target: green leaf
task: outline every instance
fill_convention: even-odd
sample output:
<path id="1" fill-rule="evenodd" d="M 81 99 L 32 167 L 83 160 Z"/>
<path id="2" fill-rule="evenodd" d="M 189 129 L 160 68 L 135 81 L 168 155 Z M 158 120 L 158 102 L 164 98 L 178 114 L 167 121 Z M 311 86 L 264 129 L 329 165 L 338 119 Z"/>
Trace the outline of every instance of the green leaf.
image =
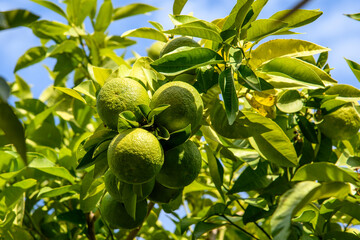
<path id="1" fill-rule="evenodd" d="M 0 129 L 4 132 L 7 139 L 13 144 L 25 163 L 26 164 L 27 162 L 25 136 L 23 125 L 20 122 L 10 106 L 6 103 L 0 100 Z"/>
<path id="2" fill-rule="evenodd" d="M 185 50 L 179 49 L 174 51 L 151 63 L 151 66 L 157 71 L 166 75 L 174 76 L 187 71 L 193 69 L 203 66 L 223 63 L 224 61 L 220 55 L 211 49 L 198 47 L 196 48 L 185 48 Z"/>
<path id="3" fill-rule="evenodd" d="M 100 86 L 104 86 L 103 85 L 109 76 L 111 75 L 112 71 L 111 69 L 110 69 L 99 67 L 94 66 L 90 64 L 88 64 L 88 69 L 90 74 Z"/>
<path id="4" fill-rule="evenodd" d="M 290 29 L 300 27 L 308 24 L 314 21 L 322 15 L 322 12 L 318 10 L 313 10 L 297 9 L 297 10 L 293 12 L 292 10 L 286 10 L 280 11 L 271 16 L 270 19 L 279 20 L 287 23 L 287 29 Z M 290 15 L 288 14 L 291 13 Z"/>
<path id="5" fill-rule="evenodd" d="M 81 26 L 86 17 L 89 16 L 93 19 L 95 15 L 96 11 L 97 4 L 97 0 L 70 0 L 68 1 L 67 2 L 67 13 L 69 21 L 77 26 Z"/>
<path id="6" fill-rule="evenodd" d="M 133 186 L 130 184 L 128 184 L 124 183 L 122 188 L 121 189 L 121 196 L 127 196 L 123 198 L 125 209 L 128 214 L 135 220 L 136 214 L 137 196 L 133 190 Z"/>
<path id="7" fill-rule="evenodd" d="M 348 184 L 343 183 L 339 182 L 325 183 L 321 184 L 316 182 L 304 181 L 299 183 L 298 183 L 291 189 L 281 196 L 279 204 L 271 219 L 271 233 L 275 240 L 289 239 L 288 238 L 291 232 L 291 219 L 299 210 L 312 201 L 331 197 L 345 197 L 350 189 Z"/>
<path id="8" fill-rule="evenodd" d="M 96 99 L 96 89 L 94 84 L 93 81 L 89 80 L 85 80 L 78 85 L 73 88 L 75 90 L 78 92 L 83 94 L 89 97 L 93 100 L 95 101 Z"/>
<path id="9" fill-rule="evenodd" d="M 86 100 L 76 91 L 73 89 L 68 88 L 64 87 L 60 87 L 54 86 L 54 88 L 76 99 L 77 99 L 86 104 Z"/>
<path id="10" fill-rule="evenodd" d="M 114 9 L 112 18 L 114 19 L 112 20 L 117 20 L 128 17 L 141 14 L 147 13 L 153 11 L 158 10 L 158 8 L 146 4 L 140 3 L 135 3 Z"/>
<path id="11" fill-rule="evenodd" d="M 175 15 L 179 15 L 187 2 L 187 0 L 174 0 L 173 9 L 173 14 Z"/>
<path id="12" fill-rule="evenodd" d="M 89 172 L 88 172 L 82 180 L 82 182 L 80 192 L 80 209 L 85 213 L 92 211 L 94 209 L 101 198 L 105 189 L 105 185 L 103 182 L 103 180 L 98 178 L 94 180 L 94 172 L 93 170 Z"/>
<path id="13" fill-rule="evenodd" d="M 314 123 L 309 121 L 305 116 L 298 116 L 298 124 L 302 133 L 306 139 L 312 143 L 319 143 L 317 135 L 317 131 L 315 129 L 315 125 Z"/>
<path id="14" fill-rule="evenodd" d="M 332 86 L 324 92 L 326 93 L 324 94 L 331 95 L 337 95 L 336 99 L 341 99 L 349 101 L 356 101 L 360 100 L 360 90 L 350 85 L 344 84 L 337 84 Z"/>
<path id="15" fill-rule="evenodd" d="M 150 39 L 156 40 L 164 42 L 167 42 L 168 40 L 167 36 L 158 30 L 157 30 L 153 28 L 146 27 L 142 27 L 136 29 L 127 31 L 120 36 L 123 37 L 136 37 Z"/>
<path id="16" fill-rule="evenodd" d="M 224 200 L 226 199 L 222 190 L 223 180 L 223 175 L 224 171 L 222 166 L 218 159 L 214 156 L 213 152 L 209 146 L 207 145 L 205 145 L 205 149 L 206 151 L 209 168 L 211 177 L 218 191 L 223 199 Z"/>
<path id="17" fill-rule="evenodd" d="M 357 176 L 357 173 L 349 169 L 339 167 L 331 163 L 325 162 L 314 162 L 316 163 L 307 164 L 298 169 L 291 181 L 310 181 L 317 180 L 323 182 L 348 182 L 358 186 L 360 182 Z"/>
<path id="18" fill-rule="evenodd" d="M 177 146 L 187 141 L 191 136 L 191 124 L 188 125 L 188 126 L 183 129 L 181 129 L 170 134 L 170 138 L 167 140 L 161 139 L 160 142 L 164 150 L 165 151 L 166 151 Z"/>
<path id="19" fill-rule="evenodd" d="M 301 98 L 299 91 L 295 90 L 287 90 L 281 94 L 278 99 L 276 105 L 280 111 L 287 113 L 294 113 L 299 111 L 303 108 L 304 104 Z"/>
<path id="20" fill-rule="evenodd" d="M 247 14 L 244 21 L 243 26 L 244 29 L 247 29 L 250 24 L 257 18 L 265 5 L 267 4 L 268 0 L 256 0 L 251 6 L 251 7 L 247 13 Z"/>
<path id="21" fill-rule="evenodd" d="M 275 33 L 280 30 L 286 27 L 288 25 L 287 24 L 281 21 L 269 19 L 260 19 L 251 23 L 249 28 L 247 31 L 247 38 L 245 38 L 249 41 L 259 41 L 264 38 Z"/>
<path id="22" fill-rule="evenodd" d="M 202 236 L 204 234 L 216 228 L 218 228 L 224 225 L 225 224 L 215 223 L 210 223 L 201 221 L 196 224 L 193 232 L 193 236 L 192 238 L 193 240 L 198 238 Z"/>
<path id="23" fill-rule="evenodd" d="M 183 35 L 202 38 L 205 39 L 212 40 L 216 42 L 221 42 L 223 41 L 220 35 L 220 30 L 215 24 L 202 20 L 198 20 L 178 25 L 176 28 L 169 30 L 163 32 L 165 33 L 177 35 Z"/>
<path id="24" fill-rule="evenodd" d="M 252 146 L 267 160 L 280 166 L 287 167 L 293 167 L 298 164 L 296 152 L 293 145 L 289 139 L 280 127 L 274 122 L 270 119 L 256 113 L 244 111 L 241 111 L 250 122 L 249 131 L 251 131 L 251 136 L 249 140 Z M 257 125 L 263 126 L 261 128 L 257 127 Z"/>
<path id="25" fill-rule="evenodd" d="M 17 27 L 22 26 L 26 26 L 37 20 L 40 17 L 26 10 L 18 9 L 17 10 L 13 10 L 0 12 L 0 31 L 3 30 Z"/>
<path id="26" fill-rule="evenodd" d="M 251 68 L 246 65 L 240 65 L 238 71 L 239 75 L 239 79 L 240 78 L 252 89 L 258 91 L 262 91 L 263 89 L 263 87 L 260 80 L 252 70 Z"/>
<path id="27" fill-rule="evenodd" d="M 15 67 L 14 72 L 16 72 L 21 69 L 25 68 L 41 61 L 45 58 L 47 49 L 46 47 L 35 47 L 28 49 L 18 60 Z"/>
<path id="28" fill-rule="evenodd" d="M 38 199 L 45 198 L 50 198 L 59 196 L 67 193 L 72 194 L 70 193 L 75 193 L 74 190 L 74 185 L 67 185 L 63 186 L 56 188 L 45 187 L 41 188 L 37 196 Z"/>
<path id="29" fill-rule="evenodd" d="M 64 17 L 66 20 L 67 18 L 67 17 L 65 13 L 59 6 L 52 2 L 44 0 L 31 0 L 31 1 L 36 3 L 53 11 Z"/>
<path id="30" fill-rule="evenodd" d="M 94 30 L 99 32 L 103 32 L 107 29 L 110 24 L 112 20 L 112 16 L 113 8 L 111 0 L 105 0 L 101 6 L 98 14 L 96 20 L 94 27 Z"/>
<path id="31" fill-rule="evenodd" d="M 254 170 L 249 166 L 245 168 L 245 169 L 236 180 L 234 184 L 230 190 L 229 189 L 228 194 L 233 194 L 235 193 L 262 189 L 268 186 L 273 180 L 268 175 L 268 164 L 263 162 L 263 163 L 260 162 L 255 170 Z"/>
<path id="32" fill-rule="evenodd" d="M 175 26 L 181 25 L 186 23 L 193 22 L 199 20 L 199 19 L 193 16 L 187 15 L 171 15 L 170 13 L 169 17 L 172 22 Z"/>
<path id="33" fill-rule="evenodd" d="M 62 167 L 37 167 L 35 168 L 45 173 L 58 177 L 65 179 L 72 183 L 74 183 L 75 179 L 66 168 Z"/>
<path id="34" fill-rule="evenodd" d="M 276 40 L 271 40 L 260 45 L 256 49 L 251 51 L 250 59 L 249 61 L 250 65 L 256 68 L 272 59 L 280 57 L 297 57 L 308 56 L 329 51 L 330 49 L 323 47 L 307 41 L 296 39 L 274 39 Z"/>
<path id="35" fill-rule="evenodd" d="M 86 218 L 84 213 L 80 210 L 78 209 L 74 209 L 76 210 L 72 210 L 65 212 L 64 212 L 58 215 L 57 216 L 56 218 L 60 221 L 65 221 L 70 222 L 76 224 L 86 224 Z"/>
<path id="36" fill-rule="evenodd" d="M 1 195 L 5 197 L 5 205 L 9 207 L 16 203 L 23 195 L 27 190 L 33 187 L 37 184 L 37 181 L 34 179 L 30 178 L 20 181 L 19 181 L 10 186 L 5 188 Z"/>
<path id="37" fill-rule="evenodd" d="M 360 64 L 357 63 L 351 60 L 345 58 L 346 61 L 353 73 L 358 80 L 359 82 L 360 80 Z"/>
<path id="38" fill-rule="evenodd" d="M 344 240 L 356 240 L 360 237 L 352 233 L 348 232 L 344 232 L 338 231 L 340 232 L 335 231 L 333 232 L 328 232 L 323 235 L 322 238 L 325 240 L 339 239 Z"/>
<path id="39" fill-rule="evenodd" d="M 219 85 L 223 99 L 226 113 L 229 125 L 232 125 L 236 119 L 237 114 L 239 110 L 238 100 L 235 87 L 232 69 L 230 68 L 226 68 L 219 76 Z"/>
<path id="40" fill-rule="evenodd" d="M 344 14 L 347 16 L 355 20 L 360 21 L 360 13 L 357 13 L 353 14 Z"/>
<path id="41" fill-rule="evenodd" d="M 49 39 L 56 39 L 54 40 L 64 39 L 65 35 L 65 32 L 69 31 L 71 27 L 67 25 L 63 24 L 59 22 L 43 20 L 39 20 L 31 24 L 31 30 L 32 28 L 34 34 L 40 38 Z"/>
<path id="42" fill-rule="evenodd" d="M 319 76 L 314 70 L 308 66 L 312 64 L 308 64 L 298 59 L 284 57 L 282 58 L 277 58 L 273 59 L 264 65 L 262 67 L 261 71 L 269 75 L 282 78 L 286 78 L 288 82 L 293 82 L 300 85 L 307 86 L 324 87 L 324 84 Z M 273 80 L 269 82 L 273 85 Z"/>
<path id="43" fill-rule="evenodd" d="M 214 104 L 214 105 L 210 114 L 211 127 L 216 131 L 216 133 L 224 137 L 232 139 L 242 139 L 250 137 L 251 135 L 249 131 L 249 122 L 242 113 L 243 112 L 238 112 L 237 116 L 235 120 L 232 125 L 229 124 L 226 113 L 225 108 L 223 104 L 219 99 Z"/>
<path id="44" fill-rule="evenodd" d="M 207 91 L 208 90 L 215 85 L 218 84 L 219 75 L 217 71 L 214 70 L 214 67 L 204 66 L 197 69 L 197 74 L 196 81 L 193 86 L 197 89 L 199 93 L 206 93 Z"/>
<path id="45" fill-rule="evenodd" d="M 15 82 L 12 83 L 11 90 L 12 88 L 11 94 L 23 100 L 32 98 L 32 95 L 30 87 L 27 82 L 23 79 L 17 74 L 15 74 Z"/>
<path id="46" fill-rule="evenodd" d="M 231 11 L 223 26 L 222 30 L 224 31 L 234 29 L 239 29 L 242 25 L 249 10 L 251 6 L 254 1 L 252 0 L 249 1 L 245 0 L 239 0 L 241 1 L 237 1 L 237 2 Z"/>
<path id="47" fill-rule="evenodd" d="M 11 89 L 10 88 L 9 84 L 7 83 L 5 79 L 0 76 L 0 102 L 7 102 L 8 98 L 9 98 Z"/>

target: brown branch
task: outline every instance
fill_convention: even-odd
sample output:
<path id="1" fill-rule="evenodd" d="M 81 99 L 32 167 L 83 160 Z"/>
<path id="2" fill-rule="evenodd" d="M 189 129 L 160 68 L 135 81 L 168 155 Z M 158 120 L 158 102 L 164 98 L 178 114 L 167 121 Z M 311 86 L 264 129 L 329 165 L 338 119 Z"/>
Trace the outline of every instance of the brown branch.
<path id="1" fill-rule="evenodd" d="M 142 223 L 140 226 L 132 230 L 127 237 L 126 240 L 133 240 L 137 235 L 142 227 Z M 150 202 L 148 205 L 146 218 L 145 218 L 144 222 L 146 220 L 155 204 L 154 202 Z"/>
<path id="2" fill-rule="evenodd" d="M 89 239 L 90 240 L 96 240 L 95 230 L 95 226 L 94 224 L 96 219 L 96 215 L 95 217 L 94 213 L 91 212 L 87 214 L 86 213 L 87 230 L 87 235 Z"/>

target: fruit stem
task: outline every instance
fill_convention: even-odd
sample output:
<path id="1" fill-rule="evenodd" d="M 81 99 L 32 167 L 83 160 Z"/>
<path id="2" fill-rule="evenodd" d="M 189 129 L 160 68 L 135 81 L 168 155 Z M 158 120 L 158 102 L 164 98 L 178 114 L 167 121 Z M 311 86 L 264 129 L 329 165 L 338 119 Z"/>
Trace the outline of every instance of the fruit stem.
<path id="1" fill-rule="evenodd" d="M 140 225 L 140 226 L 132 230 L 131 231 L 127 237 L 126 240 L 133 240 L 137 235 L 142 227 L 143 224 Z M 147 213 L 146 217 L 144 221 L 146 220 L 155 204 L 154 202 L 150 201 L 147 208 Z"/>

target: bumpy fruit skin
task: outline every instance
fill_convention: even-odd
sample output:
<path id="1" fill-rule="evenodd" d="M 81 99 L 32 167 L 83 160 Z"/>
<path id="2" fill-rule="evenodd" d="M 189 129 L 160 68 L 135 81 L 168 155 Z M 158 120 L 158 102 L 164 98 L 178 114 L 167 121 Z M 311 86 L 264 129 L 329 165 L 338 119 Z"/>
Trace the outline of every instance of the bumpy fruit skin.
<path id="1" fill-rule="evenodd" d="M 124 193 L 124 188 L 128 187 L 132 189 L 134 188 L 134 185 L 129 184 L 119 181 L 115 175 L 114 175 L 110 169 L 105 173 L 104 178 L 105 187 L 108 193 L 115 199 L 120 202 L 124 202 L 126 196 L 124 196 L 123 191 Z M 143 195 L 137 195 L 137 201 L 140 201 L 146 198 L 151 192 L 153 188 L 155 183 L 155 179 L 152 180 L 143 184 L 139 184 L 138 186 L 141 190 L 141 194 Z"/>
<path id="2" fill-rule="evenodd" d="M 163 104 L 169 104 L 170 106 L 158 115 L 155 118 L 155 122 L 159 125 L 165 127 L 170 133 L 182 129 L 186 127 L 190 124 L 193 132 L 200 124 L 202 119 L 203 109 L 203 103 L 200 95 L 194 87 L 187 83 L 178 81 L 173 81 L 165 84 L 155 91 L 151 101 L 150 106 L 153 109 Z"/>
<path id="3" fill-rule="evenodd" d="M 155 181 L 155 185 L 153 190 L 151 193 L 148 197 L 149 200 L 154 202 L 164 204 L 164 203 L 168 203 L 172 200 L 173 200 L 181 194 L 182 194 L 183 189 L 171 189 L 166 187 Z"/>
<path id="4" fill-rule="evenodd" d="M 132 111 L 136 116 L 139 120 L 141 118 L 141 114 L 138 110 L 136 106 L 142 104 L 149 105 L 150 101 L 149 97 L 146 90 L 140 83 L 135 80 L 128 78 L 113 78 L 105 83 L 101 89 L 97 97 L 97 110 L 100 117 L 106 126 L 112 129 L 116 130 L 118 122 L 118 114 L 126 110 Z"/>
<path id="5" fill-rule="evenodd" d="M 189 140 L 184 143 L 180 145 L 165 152 L 165 157 L 164 164 L 156 178 L 157 181 L 164 186 L 170 188 L 182 188 L 188 185 L 194 181 L 200 172 L 201 166 L 202 161 L 200 152 L 197 147 L 196 144 Z"/>
<path id="6" fill-rule="evenodd" d="M 109 194 L 106 194 L 103 198 L 100 207 L 101 215 L 103 219 L 108 223 L 111 228 L 115 229 L 119 228 L 128 229 L 132 229 L 140 226 L 145 219 L 147 214 L 147 201 L 143 200 L 137 203 L 136 208 L 135 220 L 127 213 L 124 204 L 117 201 Z"/>
<path id="7" fill-rule="evenodd" d="M 187 37 L 179 37 L 171 40 L 167 43 L 166 44 L 160 52 L 160 57 L 177 49 L 177 48 L 186 46 L 189 47 L 200 47 L 200 45 L 195 41 L 194 40 Z"/>
<path id="8" fill-rule="evenodd" d="M 145 183 L 153 179 L 160 170 L 164 161 L 164 155 L 162 147 L 156 137 L 146 130 L 139 128 L 135 128 L 133 129 L 129 129 L 119 133 L 110 143 L 107 154 L 109 167 L 115 176 L 121 181 L 130 184 L 140 184 Z"/>
<path id="9" fill-rule="evenodd" d="M 154 60 L 158 59 L 160 57 L 160 53 L 163 48 L 165 45 L 165 43 L 160 41 L 158 41 L 154 43 L 147 49 L 147 53 L 150 58 Z"/>
<path id="10" fill-rule="evenodd" d="M 359 114 L 352 104 L 353 103 L 349 103 L 330 113 L 323 116 L 323 120 L 318 126 L 321 132 L 326 136 L 332 139 L 337 140 L 343 140 L 348 139 L 352 137 L 359 131 L 360 127 L 360 118 Z"/>

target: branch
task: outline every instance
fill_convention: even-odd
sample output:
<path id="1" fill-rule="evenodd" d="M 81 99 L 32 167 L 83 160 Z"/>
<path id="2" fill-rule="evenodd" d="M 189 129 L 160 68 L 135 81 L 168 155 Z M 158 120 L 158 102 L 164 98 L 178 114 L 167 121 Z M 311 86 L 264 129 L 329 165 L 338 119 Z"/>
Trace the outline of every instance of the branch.
<path id="1" fill-rule="evenodd" d="M 95 215 L 91 212 L 90 211 L 87 215 L 86 213 L 87 230 L 88 228 L 87 235 L 89 239 L 90 240 L 96 240 L 95 230 L 95 226 L 94 224 L 96 219 Z"/>
<path id="2" fill-rule="evenodd" d="M 126 240 L 133 240 L 137 235 L 142 227 L 142 223 L 140 226 L 132 230 L 127 237 Z M 146 217 L 144 221 L 146 220 L 155 204 L 154 202 L 150 201 L 149 205 L 148 203 L 147 213 Z"/>

